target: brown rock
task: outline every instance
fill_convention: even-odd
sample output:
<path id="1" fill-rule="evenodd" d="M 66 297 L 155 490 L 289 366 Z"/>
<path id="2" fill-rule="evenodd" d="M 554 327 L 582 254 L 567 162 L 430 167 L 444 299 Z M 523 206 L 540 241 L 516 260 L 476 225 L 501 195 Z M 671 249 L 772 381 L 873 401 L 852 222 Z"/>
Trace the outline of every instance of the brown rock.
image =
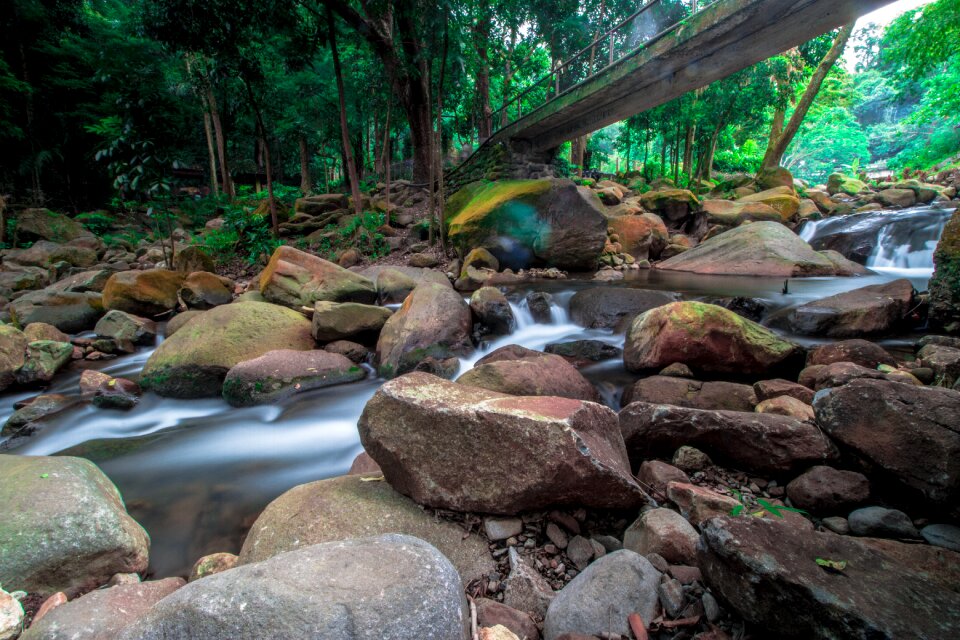
<path id="1" fill-rule="evenodd" d="M 506 345 L 491 352 L 477 361 L 475 366 L 479 366 L 502 361 L 515 360 L 527 358 L 534 358 L 542 356 L 543 352 L 538 351 L 517 345 Z"/>
<path id="2" fill-rule="evenodd" d="M 636 401 L 653 402 L 702 409 L 720 409 L 738 411 L 753 411 L 757 401 L 754 390 L 747 385 L 721 381 L 703 382 L 681 378 L 659 375 L 641 379 L 624 392 L 623 405 Z"/>
<path id="3" fill-rule="evenodd" d="M 803 386 L 818 391 L 822 389 L 842 386 L 854 380 L 861 379 L 886 379 L 886 375 L 879 371 L 847 362 L 837 362 L 827 365 L 811 365 L 802 370 L 797 381 Z"/>
<path id="4" fill-rule="evenodd" d="M 191 582 L 224 571 L 231 569 L 237 565 L 239 559 L 236 554 L 220 552 L 204 556 L 198 560 L 192 567 L 188 581 Z"/>
<path id="5" fill-rule="evenodd" d="M 505 360 L 478 365 L 457 379 L 460 384 L 517 396 L 555 396 L 582 400 L 597 401 L 598 397 L 596 390 L 575 367 L 558 355 L 540 354 L 538 356 L 511 360 Z"/>
<path id="6" fill-rule="evenodd" d="M 234 282 L 228 279 L 206 271 L 196 271 L 187 276 L 179 292 L 180 297 L 189 308 L 203 310 L 230 303 L 233 299 Z"/>
<path id="7" fill-rule="evenodd" d="M 812 406 L 797 399 L 790 396 L 780 396 L 775 398 L 762 401 L 756 406 L 755 411 L 758 413 L 765 413 L 792 417 L 806 421 L 814 421 L 814 414 Z"/>
<path id="8" fill-rule="evenodd" d="M 686 473 L 674 466 L 658 460 L 646 460 L 641 464 L 637 474 L 637 478 L 643 487 L 648 487 L 662 495 L 666 495 L 666 489 L 668 484 L 672 482 L 686 483 L 690 482 L 689 478 Z"/>
<path id="9" fill-rule="evenodd" d="M 103 305 L 105 309 L 122 311 L 139 316 L 155 316 L 175 309 L 178 303 L 177 294 L 184 280 L 184 274 L 178 272 L 161 269 L 142 271 L 128 271 L 116 273 L 110 277 L 103 290 Z"/>
<path id="10" fill-rule="evenodd" d="M 895 365 L 895 360 L 886 350 L 874 343 L 860 339 L 850 339 L 818 346 L 810 351 L 807 356 L 807 365 L 828 364 L 839 362 L 851 362 L 874 370 L 879 364 Z"/>
<path id="11" fill-rule="evenodd" d="M 867 477 L 857 472 L 839 470 L 823 465 L 813 467 L 789 483 L 786 488 L 787 495 L 795 506 L 819 514 L 846 514 L 852 508 L 866 501 L 871 493 Z"/>
<path id="12" fill-rule="evenodd" d="M 382 471 L 377 463 L 364 451 L 357 455 L 346 475 L 365 475 L 369 476 L 378 475 L 382 475 Z"/>
<path id="13" fill-rule="evenodd" d="M 696 562 L 696 546 L 699 535 L 686 519 L 676 512 L 665 508 L 656 508 L 643 513 L 624 533 L 624 548 L 645 555 L 652 553 L 658 554 L 672 564 L 692 564 Z"/>
<path id="14" fill-rule="evenodd" d="M 372 281 L 326 260 L 285 245 L 276 249 L 259 279 L 259 290 L 266 300 L 296 309 L 305 306 L 312 306 L 316 301 L 375 303 L 378 294 Z"/>
<path id="15" fill-rule="evenodd" d="M 569 304 L 570 316 L 573 321 L 582 326 L 589 328 L 615 328 L 626 327 L 638 315 L 651 309 L 665 305 L 673 301 L 674 297 L 664 292 L 625 288 L 597 287 L 579 291 L 571 297 Z"/>
<path id="16" fill-rule="evenodd" d="M 758 381 L 753 386 L 758 401 L 766 400 L 782 396 L 789 396 L 797 399 L 807 404 L 812 404 L 814 393 L 810 388 L 800 384 L 781 379 Z"/>
<path id="17" fill-rule="evenodd" d="M 632 255 L 637 259 L 657 258 L 666 245 L 668 237 L 668 231 L 663 221 L 659 216 L 649 213 L 641 213 L 636 215 L 626 215 L 608 219 L 608 229 L 618 235 L 624 252 Z"/>
<path id="18" fill-rule="evenodd" d="M 913 285 L 908 279 L 901 279 L 885 284 L 868 286 L 842 293 L 798 306 L 771 321 L 776 325 L 786 328 L 796 333 L 839 338 L 888 333 L 901 325 L 913 303 Z"/>
<path id="19" fill-rule="evenodd" d="M 476 602 L 478 625 L 482 627 L 492 627 L 501 624 L 522 639 L 533 640 L 539 640 L 540 632 L 534 620 L 527 614 L 495 601 L 485 598 L 479 598 Z"/>
<path id="20" fill-rule="evenodd" d="M 740 504 L 736 499 L 718 493 L 707 488 L 686 483 L 672 482 L 667 485 L 667 495 L 672 503 L 680 509 L 680 513 L 689 521 L 698 527 L 711 518 L 730 514 L 735 507 Z"/>

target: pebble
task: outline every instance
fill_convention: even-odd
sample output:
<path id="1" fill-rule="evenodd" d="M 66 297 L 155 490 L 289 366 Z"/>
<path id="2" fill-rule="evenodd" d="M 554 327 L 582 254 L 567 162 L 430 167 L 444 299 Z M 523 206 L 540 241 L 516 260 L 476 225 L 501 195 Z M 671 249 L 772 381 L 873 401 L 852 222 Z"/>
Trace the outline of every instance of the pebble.
<path id="1" fill-rule="evenodd" d="M 581 534 L 581 529 L 578 520 L 569 514 L 558 511 L 553 511 L 548 514 L 548 519 L 561 526 L 575 535 Z"/>
<path id="2" fill-rule="evenodd" d="M 714 596 L 710 592 L 705 592 L 701 599 L 705 614 L 708 620 L 715 623 L 721 616 L 721 611 L 718 603 Z"/>
<path id="3" fill-rule="evenodd" d="M 578 535 L 571 539 L 566 549 L 566 554 L 577 568 L 581 571 L 587 567 L 594 555 L 594 550 L 593 546 L 588 539 Z"/>
<path id="4" fill-rule="evenodd" d="M 485 534 L 492 541 L 504 540 L 520 534 L 523 530 L 523 524 L 521 519 L 517 518 L 485 518 L 483 522 Z"/>
<path id="5" fill-rule="evenodd" d="M 960 552 L 960 527 L 947 524 L 933 524 L 925 527 L 920 531 L 921 535 L 929 544 Z"/>
<path id="6" fill-rule="evenodd" d="M 697 471 L 705 469 L 713 464 L 708 455 L 695 448 L 688 446 L 681 446 L 675 453 L 672 460 L 673 465 L 685 471 Z"/>
<path id="7" fill-rule="evenodd" d="M 670 567 L 669 563 L 660 555 L 656 553 L 650 553 L 645 556 L 646 558 L 651 564 L 655 568 L 662 573 L 668 572 Z"/>
<path id="8" fill-rule="evenodd" d="M 566 549 L 569 543 L 569 539 L 566 533 L 556 524 L 553 522 L 549 522 L 546 527 L 546 535 L 555 546 L 560 549 Z"/>
<path id="9" fill-rule="evenodd" d="M 0 589 L 0 640 L 11 640 L 19 635 L 24 615 L 24 611 L 20 602 L 4 590 Z"/>
<path id="10" fill-rule="evenodd" d="M 682 587 L 679 581 L 675 579 L 669 579 L 664 581 L 659 585 L 658 592 L 660 601 L 664 609 L 671 618 L 677 618 L 682 612 L 685 607 L 686 602 Z"/>
<path id="11" fill-rule="evenodd" d="M 846 535 L 850 533 L 850 528 L 847 519 L 842 517 L 828 517 L 823 519 L 821 523 L 825 528 L 835 533 L 842 535 Z"/>
<path id="12" fill-rule="evenodd" d="M 877 506 L 873 506 L 855 510 L 848 517 L 850 531 L 855 535 L 862 536 L 896 538 L 920 538 L 919 533 L 910 519 L 904 512 Z"/>
<path id="13" fill-rule="evenodd" d="M 606 535 L 597 535 L 593 537 L 593 539 L 603 545 L 607 552 L 613 552 L 623 548 L 622 542 L 618 539 L 612 536 Z"/>

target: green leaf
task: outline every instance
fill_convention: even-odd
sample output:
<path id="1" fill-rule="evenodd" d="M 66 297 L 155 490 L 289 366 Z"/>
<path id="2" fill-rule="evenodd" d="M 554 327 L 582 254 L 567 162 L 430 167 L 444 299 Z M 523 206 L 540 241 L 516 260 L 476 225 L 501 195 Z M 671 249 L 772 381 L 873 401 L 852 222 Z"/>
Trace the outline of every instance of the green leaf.
<path id="1" fill-rule="evenodd" d="M 48 478 L 49 476 L 49 474 L 47 473 L 42 473 L 40 477 L 44 479 Z"/>
<path id="2" fill-rule="evenodd" d="M 840 572 L 844 571 L 847 565 L 847 561 L 843 560 L 833 560 L 817 557 L 815 560 L 816 564 L 830 571 L 836 572 Z"/>
<path id="3" fill-rule="evenodd" d="M 732 516 L 737 516 L 741 514 L 744 509 L 744 505 L 740 504 L 735 506 L 731 509 L 730 514 Z"/>

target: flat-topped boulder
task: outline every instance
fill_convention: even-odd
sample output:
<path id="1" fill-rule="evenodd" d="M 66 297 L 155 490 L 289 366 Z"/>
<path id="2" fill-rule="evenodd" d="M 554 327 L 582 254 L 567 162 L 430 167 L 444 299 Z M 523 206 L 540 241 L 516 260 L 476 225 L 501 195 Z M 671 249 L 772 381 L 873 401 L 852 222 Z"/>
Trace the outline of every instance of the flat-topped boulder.
<path id="1" fill-rule="evenodd" d="M 388 308 L 356 303 L 338 303 L 327 301 L 319 301 L 314 304 L 314 312 L 312 322 L 312 330 L 315 339 L 321 343 L 345 339 L 369 338 L 378 336 L 380 331 L 393 312 Z"/>
<path id="2" fill-rule="evenodd" d="M 178 293 L 185 279 L 185 274 L 165 269 L 152 269 L 143 271 L 126 271 L 113 274 L 108 280 L 103 290 L 103 304 L 105 309 L 122 311 L 139 316 L 153 316 L 165 313 L 178 307 Z"/>
<path id="3" fill-rule="evenodd" d="M 780 223 L 767 221 L 745 224 L 708 239 L 695 247 L 658 264 L 657 268 L 669 270 L 708 274 L 792 277 L 837 275 L 838 268 L 831 260 L 817 252 L 792 231 Z"/>
<path id="4" fill-rule="evenodd" d="M 418 372 L 391 381 L 382 386 L 367 404 L 359 422 L 360 439 L 368 453 L 381 467 L 388 482 L 398 491 L 427 506 L 488 513 L 511 514 L 562 504 L 599 508 L 634 508 L 645 502 L 645 495 L 632 477 L 615 413 L 599 404 L 558 397 L 518 397 L 470 387 Z"/>
<path id="5" fill-rule="evenodd" d="M 375 303 L 377 298 L 376 286 L 371 280 L 314 255 L 284 245 L 275 250 L 267 266 L 260 275 L 259 290 L 267 301 L 296 309 L 306 306 L 311 308 L 316 301 Z"/>
<path id="6" fill-rule="evenodd" d="M 770 324 L 801 334 L 841 338 L 853 338 L 869 335 L 889 333 L 904 323 L 905 317 L 913 304 L 913 286 L 910 280 L 904 278 L 883 284 L 867 286 L 831 296 L 797 306 L 771 319 Z"/>
<path id="7" fill-rule="evenodd" d="M 30 208 L 17 213 L 16 235 L 19 242 L 45 240 L 58 243 L 64 243 L 81 238 L 92 238 L 93 234 L 79 222 L 64 215 L 42 208 Z"/>
<path id="8" fill-rule="evenodd" d="M 572 296 L 569 303 L 570 318 L 579 325 L 589 328 L 610 328 L 623 330 L 636 316 L 649 310 L 673 302 L 677 298 L 669 293 L 659 291 L 616 287 L 595 287 L 579 291 Z"/>
<path id="9" fill-rule="evenodd" d="M 355 364 L 346 356 L 321 350 L 300 351 L 284 349 L 268 352 L 256 358 L 238 363 L 228 371 L 223 383 L 223 397 L 233 406 L 247 406 L 279 401 L 290 396 L 312 390 L 360 380 L 366 376 L 366 371 Z"/>
<path id="10" fill-rule="evenodd" d="M 712 224 L 719 224 L 729 226 L 738 226 L 746 221 L 767 221 L 782 222 L 782 217 L 780 212 L 764 202 L 753 202 L 745 200 L 737 201 L 717 199 L 713 200 L 703 200 L 702 208 L 707 217 L 707 221 Z"/>
<path id="11" fill-rule="evenodd" d="M 9 309 L 12 317 L 19 325 L 24 326 L 33 323 L 43 323 L 51 325 L 66 333 L 79 333 L 93 328 L 97 321 L 104 313 L 102 298 L 98 292 L 62 292 L 48 288 L 26 293 L 10 303 Z"/>
<path id="12" fill-rule="evenodd" d="M 624 391 L 622 403 L 624 407 L 634 401 L 652 402 L 701 409 L 708 409 L 742 411 L 753 411 L 758 402 L 754 389 L 748 385 L 722 381 L 712 381 L 702 382 L 697 380 L 659 375 L 641 379 Z"/>
<path id="13" fill-rule="evenodd" d="M 229 370 L 241 362 L 254 359 L 270 351 L 285 349 L 304 351 L 313 349 L 315 345 L 311 332 L 311 323 L 301 314 L 282 306 L 262 302 L 246 301 L 216 307 L 193 318 L 159 346 L 149 358 L 141 373 L 141 385 L 161 395 L 180 398 L 194 398 L 220 395 L 224 379 Z"/>
<path id="14" fill-rule="evenodd" d="M 597 401 L 598 397 L 596 390 L 576 368 L 561 356 L 543 353 L 530 357 L 479 364 L 458 378 L 457 383 L 512 395 L 527 396 L 556 396 L 582 400 Z"/>
<path id="15" fill-rule="evenodd" d="M 788 222 L 799 212 L 800 202 L 792 186 L 781 185 L 753 194 L 739 198 L 737 202 L 746 204 L 761 203 L 777 211 L 782 222 Z"/>

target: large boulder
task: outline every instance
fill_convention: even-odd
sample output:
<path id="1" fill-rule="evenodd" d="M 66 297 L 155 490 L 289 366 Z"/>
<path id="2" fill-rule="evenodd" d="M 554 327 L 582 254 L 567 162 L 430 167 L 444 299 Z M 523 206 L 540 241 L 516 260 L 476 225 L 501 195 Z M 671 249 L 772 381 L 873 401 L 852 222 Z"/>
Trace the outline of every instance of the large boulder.
<path id="1" fill-rule="evenodd" d="M 184 281 L 184 274 L 164 269 L 153 269 L 144 271 L 131 271 L 119 272 L 111 276 L 103 289 L 103 306 L 109 310 L 118 310 L 141 316 L 153 316 L 165 313 L 177 307 L 178 301 L 178 293 Z"/>
<path id="2" fill-rule="evenodd" d="M 0 392 L 15 382 L 15 374 L 24 365 L 27 346 L 29 341 L 24 334 L 13 326 L 0 324 Z"/>
<path id="3" fill-rule="evenodd" d="M 178 293 L 180 298 L 186 306 L 192 309 L 207 309 L 232 302 L 233 298 L 234 283 L 227 278 L 205 271 L 196 271 L 187 275 Z"/>
<path id="4" fill-rule="evenodd" d="M 141 373 L 141 385 L 161 395 L 180 398 L 194 398 L 220 395 L 224 379 L 230 369 L 241 362 L 254 359 L 268 352 L 283 349 L 306 351 L 314 347 L 310 321 L 300 314 L 284 307 L 261 302 L 247 301 L 216 307 L 192 319 L 158 347 L 148 360 Z"/>
<path id="5" fill-rule="evenodd" d="M 377 298 L 376 286 L 371 280 L 323 259 L 285 245 L 275 249 L 267 266 L 260 275 L 259 290 L 267 301 L 297 309 L 304 306 L 311 307 L 316 301 L 375 303 Z"/>
<path id="6" fill-rule="evenodd" d="M 462 255 L 477 247 L 488 249 L 498 260 L 502 267 L 515 269 L 541 265 L 571 270 L 588 270 L 594 268 L 605 243 L 607 223 L 602 213 L 603 206 L 595 194 L 586 187 L 578 187 L 572 181 L 563 179 L 501 181 L 490 183 L 471 183 L 448 199 L 444 217 L 450 241 Z"/>
<path id="7" fill-rule="evenodd" d="M 143 318 L 117 310 L 111 310 L 98 321 L 94 328 L 96 335 L 102 337 L 112 338 L 118 341 L 128 341 L 135 344 L 145 344 L 149 345 L 154 343 L 157 333 L 156 323 L 151 320 Z"/>
<path id="8" fill-rule="evenodd" d="M 561 504 L 600 508 L 632 508 L 644 503 L 645 496 L 632 477 L 614 412 L 598 404 L 556 397 L 517 397 L 457 384 L 423 373 L 412 373 L 384 384 L 367 404 L 359 422 L 361 441 L 393 487 L 423 505 L 465 511 L 510 514 Z"/>
<path id="9" fill-rule="evenodd" d="M 484 539 L 477 533 L 466 534 L 457 523 L 435 517 L 408 498 L 398 493 L 387 482 L 367 481 L 357 474 L 308 483 L 292 488 L 270 503 L 259 516 L 245 539 L 239 560 L 240 564 L 256 563 L 285 552 L 320 543 L 393 533 L 410 535 L 425 540 L 441 551 L 456 566 L 464 585 L 494 572 L 496 568 Z"/>
<path id="10" fill-rule="evenodd" d="M 65 262 L 72 266 L 85 268 L 93 266 L 97 261 L 97 252 L 85 247 L 61 244 L 45 241 L 39 241 L 26 249 L 9 250 L 6 255 L 5 260 L 21 265 L 49 268 L 57 263 Z"/>
<path id="11" fill-rule="evenodd" d="M 950 333 L 960 334 L 960 209 L 956 209 L 944 229 L 934 254 L 935 270 L 929 284 L 929 319 L 934 327 Z"/>
<path id="12" fill-rule="evenodd" d="M 691 213 L 699 209 L 700 201 L 690 190 L 671 188 L 657 190 L 651 190 L 641 195 L 640 202 L 645 209 L 658 213 L 672 228 L 678 228 L 690 217 Z"/>
<path id="13" fill-rule="evenodd" d="M 703 200 L 703 210 L 707 217 L 707 222 L 711 224 L 717 224 L 734 227 L 748 221 L 768 221 L 781 222 L 782 218 L 780 212 L 769 205 L 762 202 L 736 201 L 717 199 L 719 200 Z"/>
<path id="14" fill-rule="evenodd" d="M 790 361 L 798 352 L 797 346 L 780 338 L 769 330 L 724 308 L 706 303 L 686 301 L 672 303 L 646 312 L 636 318 L 627 333 L 624 352 L 624 364 L 629 371 L 641 371 L 662 368 L 674 363 L 684 363 L 696 371 L 745 375 L 764 374 Z"/>
<path id="15" fill-rule="evenodd" d="M 386 640 L 467 640 L 469 636 L 469 614 L 459 576 L 449 561 L 433 545 L 409 536 L 392 534 L 377 537 L 312 545 L 250 565 L 241 566 L 192 582 L 160 601 L 149 612 L 119 635 L 119 640 L 165 640 L 173 638 L 202 638 L 206 640 L 259 640 L 263 638 L 335 638 L 339 640 L 364 640 L 371 637 Z"/>
<path id="16" fill-rule="evenodd" d="M 853 196 L 870 191 L 865 183 L 857 179 L 849 177 L 841 173 L 833 173 L 828 176 L 827 188 L 830 195 L 843 194 Z"/>
<path id="17" fill-rule="evenodd" d="M 102 292 L 109 278 L 115 271 L 108 269 L 95 269 L 74 274 L 61 279 L 49 286 L 51 290 L 63 292 Z"/>
<path id="18" fill-rule="evenodd" d="M 367 372 L 345 356 L 321 350 L 300 351 L 294 350 L 278 350 L 268 352 L 256 358 L 238 363 L 228 371 L 224 380 L 222 392 L 225 399 L 233 406 L 247 406 L 279 401 L 295 394 L 363 379 Z"/>
<path id="19" fill-rule="evenodd" d="M 960 349 L 940 344 L 925 344 L 918 352 L 917 356 L 921 364 L 932 371 L 934 375 L 934 382 L 939 386 L 953 387 L 960 378 Z"/>
<path id="20" fill-rule="evenodd" d="M 420 268 L 398 265 L 375 265 L 359 270 L 359 274 L 375 282 L 379 298 L 381 304 L 401 303 L 417 285 L 430 282 L 449 287 L 453 286 L 446 275 L 434 269 Z"/>
<path id="21" fill-rule="evenodd" d="M 816 533 L 772 520 L 747 517 L 720 517 L 706 522 L 699 551 L 699 565 L 710 588 L 754 628 L 763 629 L 767 637 L 827 640 L 839 639 L 950 638 L 960 634 L 960 596 L 955 585 L 960 584 L 960 554 L 929 546 L 849 537 L 828 533 Z M 830 571 L 817 564 L 817 559 L 844 563 L 842 571 Z"/>
<path id="22" fill-rule="evenodd" d="M 650 458 L 668 458 L 681 446 L 692 446 L 708 454 L 713 461 L 726 462 L 736 468 L 756 473 L 785 474 L 834 459 L 837 454 L 835 447 L 816 425 L 790 417 L 771 414 L 704 410 L 634 401 L 619 413 L 621 431 L 631 460 L 635 466 Z"/>
<path id="23" fill-rule="evenodd" d="M 58 243 L 62 243 L 81 238 L 91 238 L 93 234 L 76 221 L 64 215 L 41 208 L 32 208 L 21 211 L 16 217 L 16 234 L 18 242 L 45 240 Z"/>
<path id="24" fill-rule="evenodd" d="M 64 456 L 40 457 L 0 455 L 0 502 L 3 506 L 3 518 L 0 524 L 0 582 L 5 588 L 46 595 L 61 591 L 71 595 L 87 591 L 105 583 L 116 573 L 137 573 L 147 569 L 149 542 L 147 534 L 127 513 L 120 495 L 113 483 L 92 463 L 84 459 Z"/>
<path id="25" fill-rule="evenodd" d="M 33 323 L 43 323 L 51 325 L 66 333 L 78 333 L 93 328 L 97 321 L 104 313 L 101 295 L 93 292 L 73 293 L 60 292 L 50 288 L 28 293 L 11 302 L 9 308 L 12 317 L 21 327 Z"/>
<path id="26" fill-rule="evenodd" d="M 16 380 L 19 384 L 28 385 L 39 382 L 44 383 L 51 381 L 54 375 L 71 360 L 73 352 L 73 346 L 69 343 L 47 340 L 31 341 L 27 347 L 24 364 L 16 374 Z"/>
<path id="27" fill-rule="evenodd" d="M 467 354 L 473 349 L 470 337 L 472 329 L 472 318 L 470 308 L 460 295 L 450 287 L 432 283 L 427 283 L 416 287 L 397 312 L 392 315 L 383 326 L 377 345 L 378 370 L 381 376 L 389 378 L 411 371 L 429 358 L 439 362 Z"/>
<path id="28" fill-rule="evenodd" d="M 767 205 L 778 212 L 782 222 L 787 222 L 794 218 L 799 210 L 800 202 L 792 186 L 778 186 L 753 194 L 739 198 L 739 203 L 759 203 Z"/>
<path id="29" fill-rule="evenodd" d="M 903 324 L 905 316 L 912 306 L 913 296 L 913 286 L 909 279 L 900 279 L 888 283 L 863 287 L 800 305 L 771 320 L 771 324 L 782 327 L 796 333 L 839 338 L 888 333 Z"/>
<path id="30" fill-rule="evenodd" d="M 579 291 L 572 296 L 569 303 L 570 315 L 574 322 L 588 328 L 610 328 L 623 330 L 638 315 L 651 309 L 665 305 L 676 300 L 670 294 L 658 291 L 616 287 L 595 287 Z"/>
<path id="31" fill-rule="evenodd" d="M 631 387 L 625 390 L 622 401 L 623 407 L 635 401 L 649 402 L 701 409 L 712 410 L 753 411 L 758 401 L 753 388 L 748 385 L 722 381 L 711 381 L 703 382 L 685 378 L 658 375 L 641 379 Z"/>
<path id="32" fill-rule="evenodd" d="M 512 395 L 527 396 L 556 396 L 582 400 L 597 401 L 598 397 L 596 390 L 576 368 L 559 355 L 539 354 L 532 357 L 485 363 L 478 365 L 458 378 L 457 383 Z"/>
<path id="33" fill-rule="evenodd" d="M 814 348 L 808 353 L 806 361 L 807 365 L 825 365 L 840 362 L 851 362 L 865 367 L 874 368 L 881 364 L 894 365 L 896 360 L 881 345 L 861 339 L 849 339 L 820 345 Z"/>
<path id="34" fill-rule="evenodd" d="M 153 605 L 186 584 L 182 578 L 167 578 L 161 580 L 120 584 L 104 589 L 93 591 L 77 599 L 51 609 L 20 636 L 20 640 L 110 640 L 149 611 Z"/>
<path id="35" fill-rule="evenodd" d="M 616 234 L 624 252 L 639 260 L 659 257 L 660 253 L 667 245 L 669 236 L 666 226 L 660 217 L 651 213 L 642 213 L 634 215 L 627 215 L 611 218 L 607 220 L 608 229 L 612 234 Z"/>
<path id="36" fill-rule="evenodd" d="M 822 391 L 813 400 L 818 423 L 834 440 L 868 464 L 877 477 L 937 504 L 955 505 L 960 495 L 960 392 L 946 389 L 922 387 L 881 380 L 854 380 L 843 386 Z"/>
<path id="37" fill-rule="evenodd" d="M 754 222 L 731 230 L 708 239 L 691 249 L 658 264 L 660 269 L 710 274 L 792 277 L 837 275 L 837 268 L 832 261 L 815 251 L 790 229 L 777 222 Z"/>
<path id="38" fill-rule="evenodd" d="M 388 308 L 356 303 L 338 303 L 327 301 L 319 301 L 314 304 L 312 324 L 313 337 L 319 342 L 324 343 L 344 339 L 358 340 L 378 336 L 380 331 L 393 312 Z"/>

